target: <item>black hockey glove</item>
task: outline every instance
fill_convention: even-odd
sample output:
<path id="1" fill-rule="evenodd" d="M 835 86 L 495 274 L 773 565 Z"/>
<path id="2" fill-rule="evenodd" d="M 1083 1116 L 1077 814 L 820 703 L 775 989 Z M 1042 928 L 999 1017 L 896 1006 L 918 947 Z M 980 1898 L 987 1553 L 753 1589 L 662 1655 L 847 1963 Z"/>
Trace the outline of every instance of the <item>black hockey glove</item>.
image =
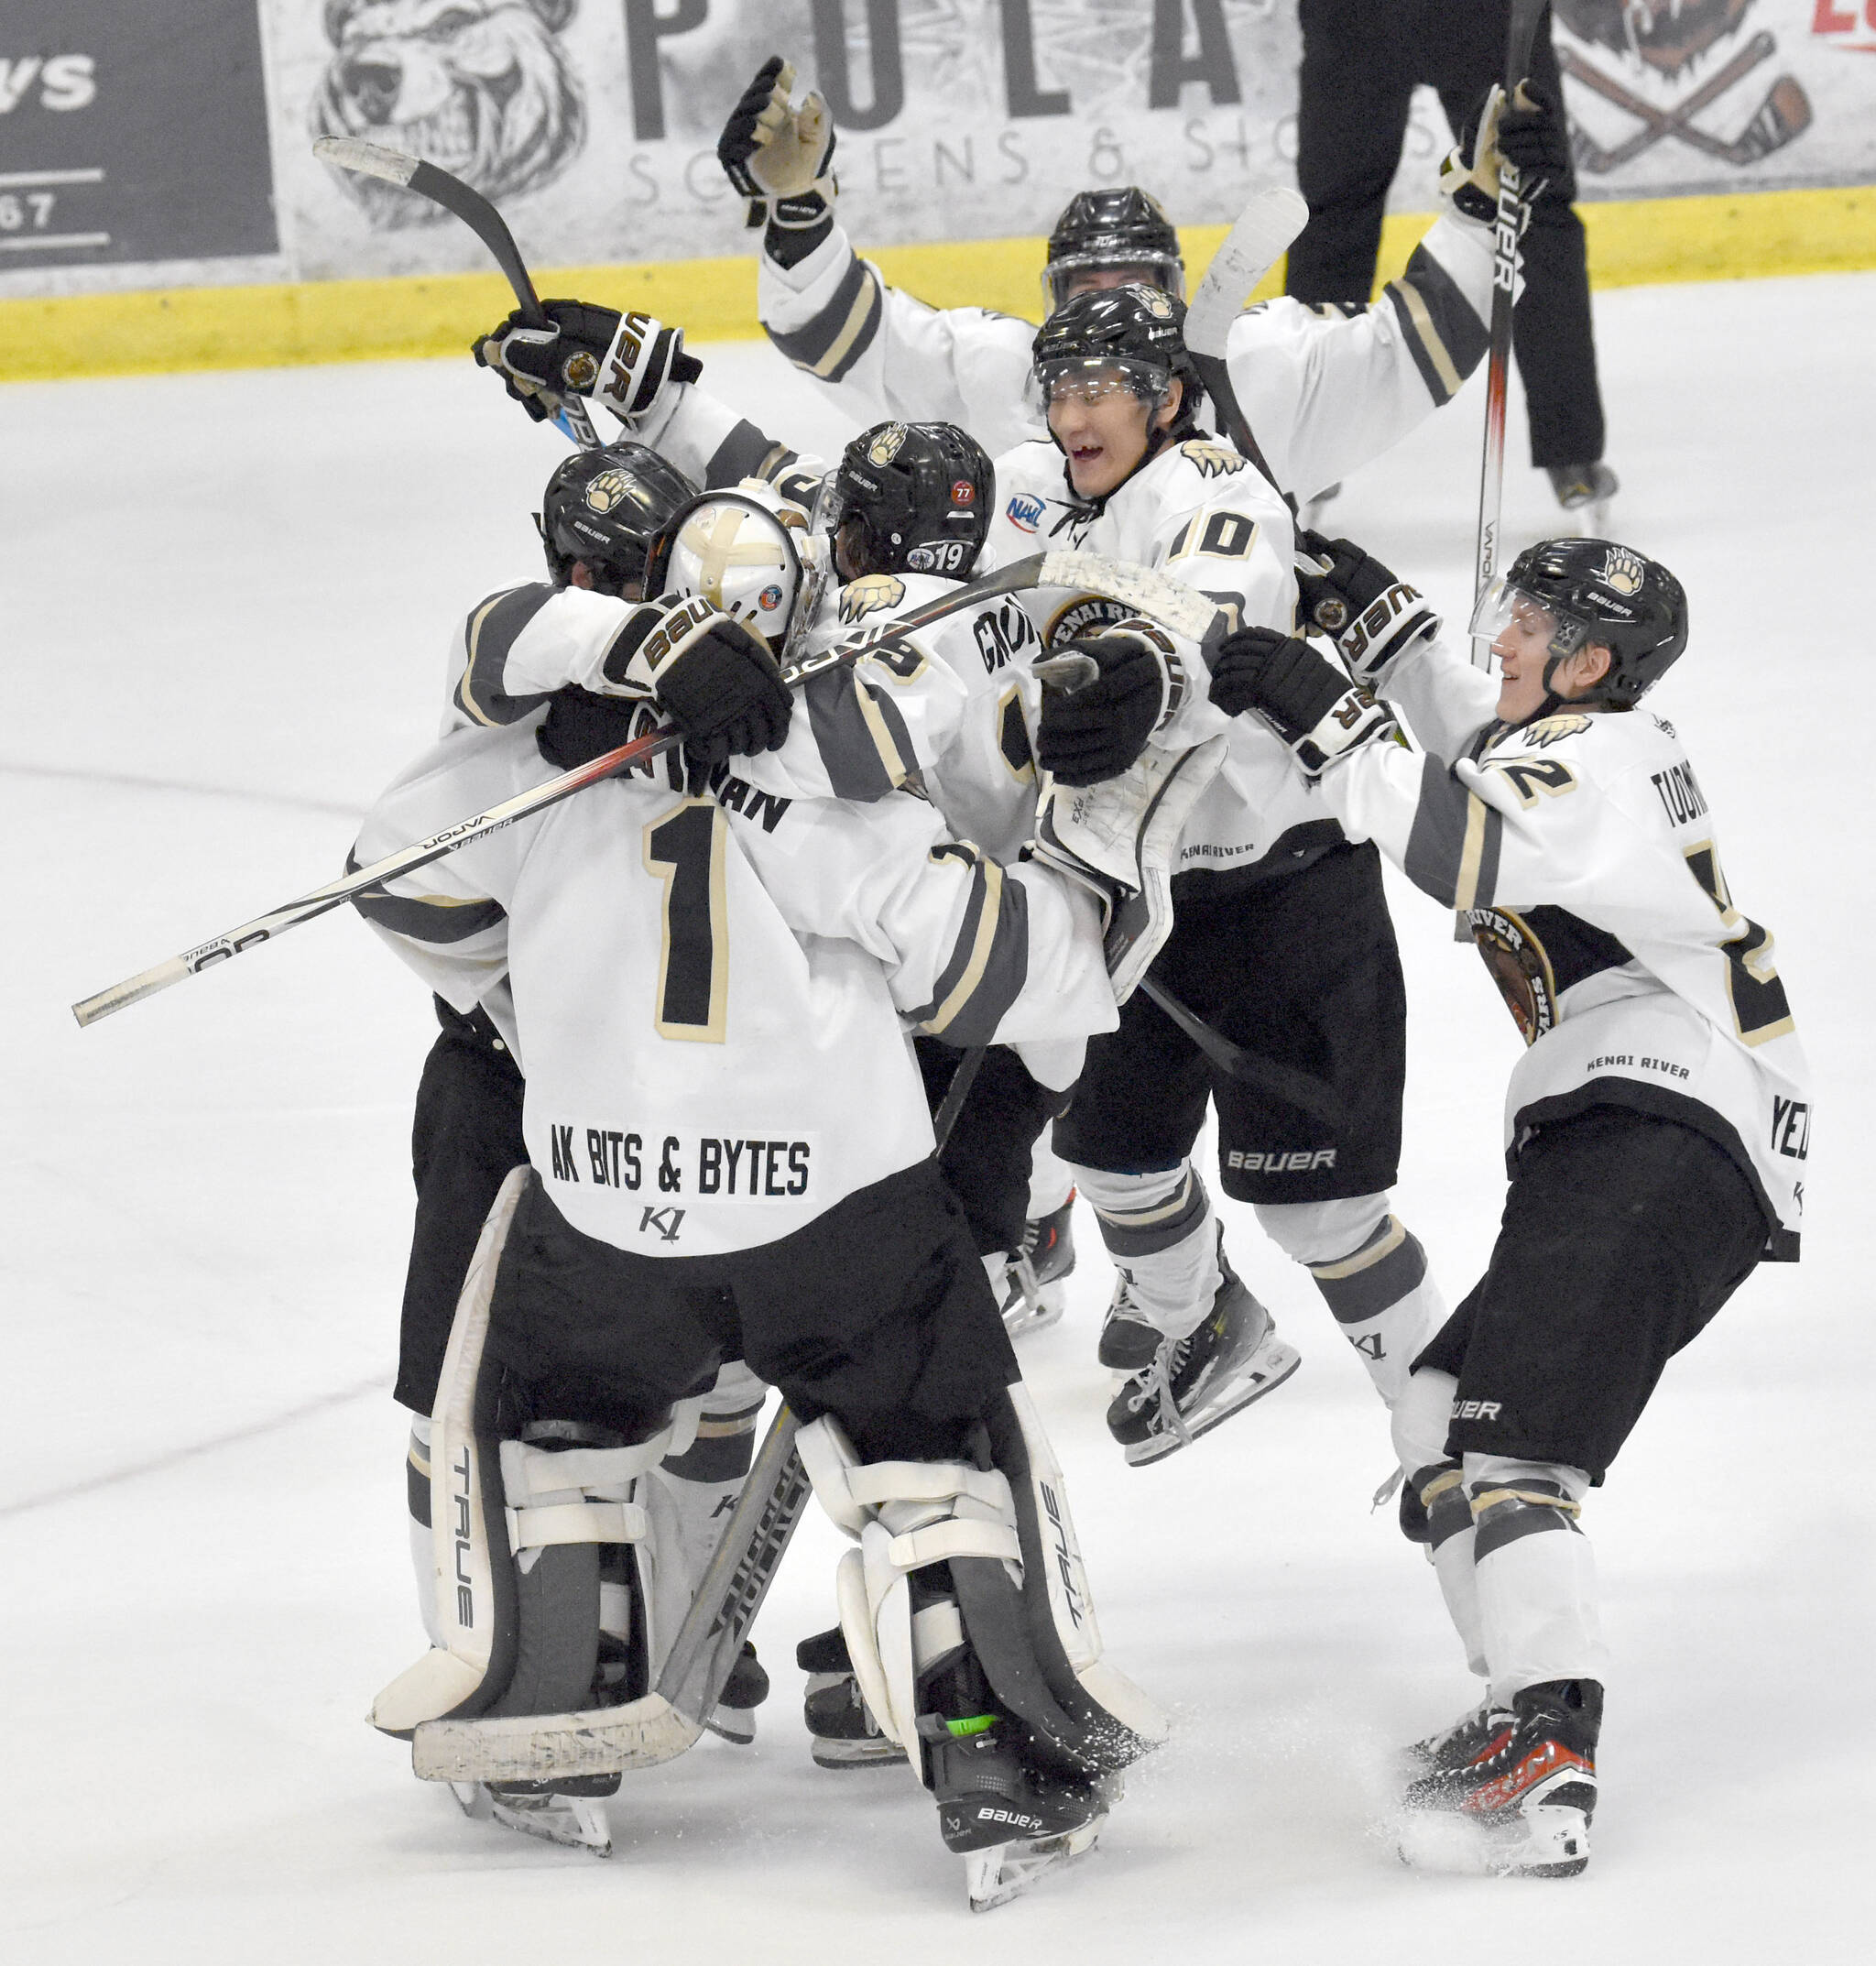
<path id="1" fill-rule="evenodd" d="M 1498 133 L 1507 102 L 1502 86 L 1495 83 L 1486 92 L 1460 130 L 1457 143 L 1439 166 L 1438 193 L 1458 216 L 1489 228 L 1496 224 L 1501 159 Z M 1523 223 L 1528 224 L 1530 192 L 1523 191 Z"/>
<path id="2" fill-rule="evenodd" d="M 604 667 L 606 679 L 624 694 L 649 693 L 684 734 L 686 752 L 706 765 L 776 748 L 785 740 L 794 702 L 762 637 L 697 596 L 667 596 L 637 610 L 608 652 Z"/>
<path id="3" fill-rule="evenodd" d="M 1156 727 L 1172 712 L 1183 693 L 1183 672 L 1169 640 L 1156 629 L 1114 633 L 1072 641 L 1049 652 L 1059 672 L 1070 666 L 1060 659 L 1079 657 L 1095 671 L 1085 681 L 1067 688 L 1045 686 L 1038 736 L 1038 761 L 1062 783 L 1075 787 L 1092 785 L 1124 773 L 1138 759 Z"/>
<path id="4" fill-rule="evenodd" d="M 649 412 L 667 381 L 693 382 L 702 376 L 702 363 L 682 351 L 682 332 L 640 313 L 627 313 L 579 300 L 553 300 L 542 303 L 549 326 L 534 325 L 519 309 L 471 345 L 474 360 L 500 375 L 509 393 L 537 422 L 553 413 L 550 397 L 572 394 L 595 399 L 630 426 Z"/>
<path id="5" fill-rule="evenodd" d="M 1357 681 L 1371 683 L 1381 669 L 1417 638 L 1437 634 L 1442 621 L 1419 592 L 1347 538 L 1329 541 L 1318 534 L 1301 530 L 1296 539 L 1296 574 L 1302 613 L 1318 628 L 1332 638 Z"/>
<path id="6" fill-rule="evenodd" d="M 1257 710 L 1286 743 L 1306 776 L 1318 777 L 1332 760 L 1370 738 L 1392 733 L 1392 716 L 1332 662 L 1301 640 L 1267 628 L 1249 627 L 1225 638 L 1212 664 L 1210 700 L 1228 715 Z"/>
<path id="7" fill-rule="evenodd" d="M 660 722 L 657 707 L 643 699 L 629 700 L 591 694 L 571 685 L 553 694 L 547 715 L 537 737 L 537 746 L 544 758 L 561 770 L 571 770 L 656 729 Z"/>
<path id="8" fill-rule="evenodd" d="M 836 186 L 830 173 L 836 135 L 821 94 L 811 92 L 797 110 L 790 104 L 795 71 L 779 55 L 767 60 L 736 104 L 717 144 L 718 159 L 735 189 L 748 201 L 747 223 L 749 227 L 769 223 L 764 252 L 785 268 L 793 265 L 822 243 L 830 229 Z"/>
<path id="9" fill-rule="evenodd" d="M 1571 158 L 1566 126 L 1554 97 L 1543 84 L 1527 80 L 1520 83 L 1509 106 L 1504 109 L 1498 126 L 1498 147 L 1504 159 L 1521 172 L 1520 197 L 1527 203 L 1533 202 L 1547 185 L 1564 180 L 1570 168 Z"/>

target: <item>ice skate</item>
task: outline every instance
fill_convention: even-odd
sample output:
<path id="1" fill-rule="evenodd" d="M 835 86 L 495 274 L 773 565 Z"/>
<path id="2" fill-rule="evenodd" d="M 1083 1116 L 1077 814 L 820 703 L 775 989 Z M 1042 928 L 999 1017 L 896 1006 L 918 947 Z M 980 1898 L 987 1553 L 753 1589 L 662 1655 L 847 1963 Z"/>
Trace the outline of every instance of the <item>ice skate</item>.
<path id="1" fill-rule="evenodd" d="M 1546 1681 L 1515 1694 L 1509 1713 L 1470 1715 L 1444 1736 L 1430 1737 L 1435 1762 L 1407 1786 L 1400 1854 L 1415 1867 L 1503 1875 L 1564 1877 L 1579 1874 L 1589 1861 L 1588 1831 L 1598 1796 L 1595 1752 L 1602 1706 L 1602 1688 L 1593 1680 Z"/>
<path id="2" fill-rule="evenodd" d="M 1107 1408 L 1107 1426 L 1131 1465 L 1144 1465 L 1184 1447 L 1286 1380 L 1300 1364 L 1300 1354 L 1276 1336 L 1271 1315 L 1223 1261 L 1224 1275 L 1209 1313 L 1191 1334 L 1176 1340 L 1161 1338 L 1151 1362 L 1129 1378 Z"/>
<path id="3" fill-rule="evenodd" d="M 755 1740 L 757 1729 L 755 1709 L 766 1700 L 770 1690 L 769 1680 L 758 1657 L 753 1644 L 746 1641 L 729 1673 L 720 1700 L 705 1724 L 710 1731 L 737 1745 L 748 1745 Z"/>
<path id="4" fill-rule="evenodd" d="M 1549 467 L 1547 473 L 1560 507 L 1576 516 L 1582 537 L 1606 538 L 1609 516 L 1609 503 L 1620 487 L 1616 473 L 1600 461 L 1578 464 Z"/>
<path id="5" fill-rule="evenodd" d="M 1000 1312 L 1012 1339 L 1046 1328 L 1060 1320 L 1066 1305 L 1065 1280 L 1074 1268 L 1072 1220 L 1074 1192 L 1057 1210 L 1026 1222 L 1022 1247 L 1011 1255 L 1005 1275 Z"/>
<path id="6" fill-rule="evenodd" d="M 927 1739 L 931 1784 L 946 1847 L 965 1857 L 968 1902 L 975 1912 L 987 1910 L 1010 1900 L 1093 1849 L 1106 1818 L 1113 1783 L 1040 1766 L 1021 1751 L 1013 1721 L 986 1713 L 954 1720 L 922 1715 L 919 1727 Z"/>
<path id="7" fill-rule="evenodd" d="M 1110 1371 L 1132 1374 L 1146 1371 L 1157 1355 L 1165 1335 L 1151 1321 L 1135 1294 L 1131 1273 L 1124 1268 L 1118 1268 L 1114 1295 L 1106 1312 L 1097 1349 L 1097 1361 Z"/>
<path id="8" fill-rule="evenodd" d="M 1487 1699 L 1450 1725 L 1403 1747 L 1399 1753 L 1406 1779 L 1414 1779 L 1434 1771 L 1449 1771 L 1466 1766 L 1514 1723 L 1511 1710 Z"/>
<path id="9" fill-rule="evenodd" d="M 523 1783 L 491 1785 L 485 1789 L 493 1819 L 506 1827 L 540 1840 L 587 1851 L 601 1859 L 611 1854 L 612 1841 L 602 1797 L 616 1791 L 620 1776 L 615 1775 L 579 1778 L 562 1790 Z"/>
<path id="10" fill-rule="evenodd" d="M 841 1629 L 836 1626 L 799 1642 L 796 1653 L 797 1666 L 809 1676 L 804 1697 L 804 1719 L 811 1737 L 813 1760 L 821 1767 L 838 1771 L 905 1763 L 905 1751 L 883 1733 L 863 1697 Z"/>

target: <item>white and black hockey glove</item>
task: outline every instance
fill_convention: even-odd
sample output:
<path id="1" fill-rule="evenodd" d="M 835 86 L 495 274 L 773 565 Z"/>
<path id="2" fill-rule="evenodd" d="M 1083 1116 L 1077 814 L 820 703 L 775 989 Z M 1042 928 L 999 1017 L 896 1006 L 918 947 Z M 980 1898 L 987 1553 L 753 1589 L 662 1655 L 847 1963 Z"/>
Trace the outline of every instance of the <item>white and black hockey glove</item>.
<path id="1" fill-rule="evenodd" d="M 752 228 L 767 222 L 772 228 L 767 249 L 784 265 L 793 265 L 824 237 L 837 188 L 830 170 L 836 136 L 823 98 L 816 92 L 808 94 L 798 108 L 790 104 L 796 71 L 779 55 L 766 60 L 731 114 L 718 142 L 717 158 L 735 189 L 748 201 L 746 224 Z"/>
<path id="2" fill-rule="evenodd" d="M 1171 638 L 1153 624 L 1126 621 L 1106 634 L 1063 643 L 1033 667 L 1045 684 L 1037 743 L 1038 761 L 1063 785 L 1093 785 L 1129 770 L 1154 734 L 1172 719 L 1185 696 L 1186 672 Z"/>
<path id="3" fill-rule="evenodd" d="M 699 596 L 669 595 L 636 606 L 606 650 L 600 673 L 584 684 L 601 695 L 652 700 L 683 732 L 687 752 L 706 765 L 776 748 L 786 739 L 794 701 L 764 639 L 755 632 Z"/>
<path id="4" fill-rule="evenodd" d="M 536 421 L 552 415 L 550 397 L 573 394 L 598 401 L 631 428 L 651 411 L 666 384 L 694 382 L 702 376 L 703 363 L 682 350 L 682 329 L 665 325 L 649 316 L 574 300 L 553 300 L 542 303 L 549 325 L 541 327 L 518 310 L 471 345 L 474 361 L 500 375 L 509 393 Z"/>
<path id="5" fill-rule="evenodd" d="M 1295 565 L 1301 615 L 1332 639 L 1356 681 L 1371 685 L 1388 663 L 1418 639 L 1438 634 L 1442 620 L 1417 588 L 1402 581 L 1355 542 L 1345 538 L 1331 541 L 1305 530 L 1297 534 Z"/>
<path id="6" fill-rule="evenodd" d="M 1261 715 L 1288 746 L 1305 776 L 1316 779 L 1335 760 L 1367 741 L 1391 737 L 1396 727 L 1392 715 L 1335 664 L 1300 639 L 1263 628 L 1247 628 L 1225 638 L 1212 664 L 1211 701 L 1228 715 L 1252 709 Z"/>

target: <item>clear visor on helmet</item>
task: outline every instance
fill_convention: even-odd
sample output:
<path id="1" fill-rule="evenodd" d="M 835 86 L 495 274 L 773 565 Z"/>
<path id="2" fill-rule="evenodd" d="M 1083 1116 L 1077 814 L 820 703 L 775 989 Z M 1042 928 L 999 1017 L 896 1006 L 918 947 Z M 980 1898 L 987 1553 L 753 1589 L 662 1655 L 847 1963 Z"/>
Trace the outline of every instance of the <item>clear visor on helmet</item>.
<path id="1" fill-rule="evenodd" d="M 1183 300 L 1185 294 L 1184 267 L 1177 257 L 1147 254 L 1135 257 L 1123 257 L 1111 246 L 1056 257 L 1044 268 L 1042 282 L 1046 313 L 1053 313 L 1067 300 L 1081 292 L 1139 284 L 1153 287 Z"/>
<path id="2" fill-rule="evenodd" d="M 1558 613 L 1549 602 L 1500 575 L 1490 583 L 1477 601 L 1470 624 L 1470 635 L 1491 645 L 1511 630 L 1523 646 L 1542 648 L 1549 655 L 1563 656 L 1572 653 L 1587 636 L 1586 626 Z"/>
<path id="3" fill-rule="evenodd" d="M 1073 401 L 1089 406 L 1125 394 L 1153 409 L 1164 401 L 1170 391 L 1171 371 L 1137 359 L 1108 356 L 1058 357 L 1039 364 L 1032 369 L 1026 389 L 1026 400 L 1033 413 L 1043 418 L 1053 405 Z"/>
<path id="4" fill-rule="evenodd" d="M 737 493 L 708 493 L 680 515 L 664 574 L 664 593 L 697 595 L 764 636 L 775 649 L 784 646 L 802 586 L 803 568 L 792 530 L 755 497 Z"/>

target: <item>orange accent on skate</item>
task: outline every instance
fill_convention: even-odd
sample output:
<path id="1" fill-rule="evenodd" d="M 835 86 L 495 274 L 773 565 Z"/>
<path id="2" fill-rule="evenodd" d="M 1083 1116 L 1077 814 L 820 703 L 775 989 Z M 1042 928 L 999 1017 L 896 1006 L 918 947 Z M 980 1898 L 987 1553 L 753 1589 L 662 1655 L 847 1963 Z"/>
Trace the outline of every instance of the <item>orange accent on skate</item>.
<path id="1" fill-rule="evenodd" d="M 1543 1742 L 1507 1774 L 1467 1795 L 1461 1806 L 1466 1813 L 1488 1814 L 1511 1807 L 1533 1787 L 1567 1768 L 1576 1767 L 1593 1779 L 1596 1773 L 1593 1762 L 1553 1742 Z"/>

